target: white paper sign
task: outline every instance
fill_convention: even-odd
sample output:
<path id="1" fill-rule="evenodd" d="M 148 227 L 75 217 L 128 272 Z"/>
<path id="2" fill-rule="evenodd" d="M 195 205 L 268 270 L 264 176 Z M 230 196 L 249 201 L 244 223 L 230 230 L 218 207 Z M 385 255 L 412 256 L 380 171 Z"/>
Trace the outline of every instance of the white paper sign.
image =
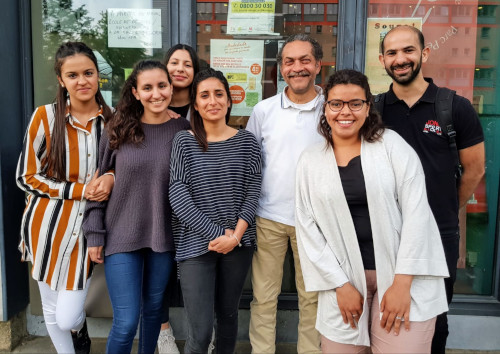
<path id="1" fill-rule="evenodd" d="M 229 2 L 227 26 L 227 34 L 266 34 L 277 35 L 279 34 L 274 32 L 275 0 L 230 0 Z"/>
<path id="2" fill-rule="evenodd" d="M 108 47 L 125 48 L 162 48 L 161 9 L 124 9 L 114 8 L 107 10 L 108 16 Z"/>

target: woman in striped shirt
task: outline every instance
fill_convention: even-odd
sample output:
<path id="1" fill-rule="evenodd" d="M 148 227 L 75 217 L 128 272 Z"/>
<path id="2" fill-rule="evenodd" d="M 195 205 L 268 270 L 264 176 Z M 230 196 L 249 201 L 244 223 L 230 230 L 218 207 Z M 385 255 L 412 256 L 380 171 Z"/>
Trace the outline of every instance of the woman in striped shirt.
<path id="1" fill-rule="evenodd" d="M 92 265 L 81 227 L 86 200 L 106 200 L 111 188 L 105 188 L 103 182 L 107 178 L 113 180 L 112 176 L 104 176 L 99 179 L 95 178 L 99 140 L 105 123 L 111 115 L 111 110 L 106 104 L 99 90 L 99 75 L 96 57 L 90 48 L 79 42 L 69 42 L 60 46 L 55 57 L 55 70 L 59 84 L 55 103 L 38 107 L 33 114 L 27 130 L 16 174 L 18 186 L 27 193 L 27 203 L 22 220 L 20 249 L 23 261 L 32 261 L 32 277 L 38 281 L 46 326 L 56 350 L 60 353 L 90 352 L 90 343 L 85 322 L 84 302 L 89 287 Z"/>
<path id="2" fill-rule="evenodd" d="M 216 333 L 216 348 L 219 353 L 234 353 L 238 324 L 238 307 L 245 279 L 250 266 L 255 245 L 255 226 L 254 217 L 260 193 L 261 177 L 261 157 L 260 148 L 254 136 L 245 130 L 237 130 L 227 126 L 232 104 L 227 80 L 219 70 L 207 69 L 195 75 L 191 97 L 191 120 L 192 132 L 179 132 L 174 140 L 171 159 L 170 200 L 174 214 L 174 235 L 176 243 L 176 259 L 179 263 L 181 285 L 188 322 L 188 336 L 185 346 L 185 353 L 206 353 L 210 342 L 214 321 L 214 309 L 217 320 Z"/>

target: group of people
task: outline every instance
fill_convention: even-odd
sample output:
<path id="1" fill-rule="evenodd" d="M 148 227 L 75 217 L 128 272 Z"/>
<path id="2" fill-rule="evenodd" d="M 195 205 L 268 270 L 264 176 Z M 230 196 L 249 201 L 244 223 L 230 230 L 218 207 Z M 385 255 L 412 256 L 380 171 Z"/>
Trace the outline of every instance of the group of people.
<path id="1" fill-rule="evenodd" d="M 79 42 L 64 43 L 56 54 L 55 72 L 59 83 L 56 102 L 36 109 L 29 125 L 17 171 L 18 186 L 28 193 L 22 224 L 20 249 L 24 259 L 33 262 L 32 277 L 38 281 L 46 325 L 58 353 L 89 353 L 90 343 L 85 319 L 84 304 L 95 263 L 103 263 L 113 311 L 113 322 L 105 350 L 110 353 L 130 353 L 139 322 L 139 352 L 150 353 L 173 338 L 165 292 L 170 279 L 180 279 L 188 330 L 184 353 L 208 353 L 214 340 L 217 353 L 231 353 L 235 350 L 238 327 L 238 305 L 250 266 L 253 294 L 250 311 L 249 335 L 253 353 L 275 353 L 277 303 L 281 288 L 284 258 L 290 243 L 293 253 L 299 306 L 298 353 L 423 352 L 444 353 L 448 332 L 446 314 L 453 292 L 458 256 L 458 210 L 463 207 L 484 174 L 484 140 L 479 120 L 469 100 L 454 94 L 452 114 L 462 174 L 458 177 L 444 129 L 424 130 L 428 120 L 440 123 L 435 111 L 437 86 L 420 71 L 430 54 L 419 29 L 403 25 L 390 30 L 381 43 L 380 62 L 394 81 L 383 99 L 382 116 L 377 110 L 366 76 L 354 70 L 339 70 L 331 76 L 323 89 L 315 84 L 323 56 L 319 42 L 304 34 L 291 35 L 278 51 L 277 64 L 287 85 L 283 92 L 257 103 L 244 131 L 228 126 L 232 103 L 228 82 L 221 72 L 210 68 L 200 71 L 195 50 L 181 43 L 168 50 L 165 62 L 141 60 L 125 82 L 115 111 L 108 107 L 99 92 L 97 59 L 90 48 Z"/>

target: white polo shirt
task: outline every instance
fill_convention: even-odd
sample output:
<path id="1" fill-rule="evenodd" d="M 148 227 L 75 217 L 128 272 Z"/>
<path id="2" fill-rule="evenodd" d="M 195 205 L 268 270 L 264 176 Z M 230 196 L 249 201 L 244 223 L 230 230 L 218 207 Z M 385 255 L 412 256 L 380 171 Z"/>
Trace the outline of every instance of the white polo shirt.
<path id="1" fill-rule="evenodd" d="M 325 140 L 318 132 L 318 125 L 322 110 L 324 99 L 322 90 L 319 86 L 315 86 L 317 94 L 313 100 L 304 104 L 296 104 L 289 100 L 285 93 L 286 89 L 281 93 L 260 102 L 255 106 L 248 122 L 246 129 L 254 134 L 262 148 L 262 171 L 263 177 L 261 194 L 257 211 L 258 216 L 288 225 L 295 226 L 295 177 L 296 167 L 299 157 L 304 149 Z"/>

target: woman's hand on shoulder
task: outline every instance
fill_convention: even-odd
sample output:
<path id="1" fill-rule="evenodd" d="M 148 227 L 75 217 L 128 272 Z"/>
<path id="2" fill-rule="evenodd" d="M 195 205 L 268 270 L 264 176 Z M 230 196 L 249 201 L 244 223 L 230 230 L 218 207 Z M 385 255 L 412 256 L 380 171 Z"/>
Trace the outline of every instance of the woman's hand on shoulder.
<path id="1" fill-rule="evenodd" d="M 167 113 L 170 118 L 173 119 L 177 119 L 181 117 L 181 115 L 173 111 L 174 110 L 167 109 Z"/>
<path id="2" fill-rule="evenodd" d="M 353 329 L 356 328 L 356 325 L 363 311 L 363 307 L 364 299 L 360 292 L 352 285 L 348 282 L 341 286 L 342 287 L 337 287 L 336 290 L 337 302 L 343 318 L 344 323 L 349 323 Z"/>
<path id="3" fill-rule="evenodd" d="M 88 252 L 90 257 L 93 262 L 98 263 L 102 263 L 104 262 L 103 247 L 104 246 L 97 246 L 93 247 L 88 247 Z"/>
<path id="4" fill-rule="evenodd" d="M 388 288 L 383 297 L 380 306 L 380 310 L 382 314 L 382 318 L 380 322 L 381 327 L 385 329 L 388 334 L 394 327 L 394 334 L 398 336 L 400 329 L 401 323 L 404 319 L 404 326 L 407 332 L 410 330 L 410 320 L 409 315 L 410 311 L 411 299 L 410 291 L 413 275 L 396 274 L 392 285 Z"/>

